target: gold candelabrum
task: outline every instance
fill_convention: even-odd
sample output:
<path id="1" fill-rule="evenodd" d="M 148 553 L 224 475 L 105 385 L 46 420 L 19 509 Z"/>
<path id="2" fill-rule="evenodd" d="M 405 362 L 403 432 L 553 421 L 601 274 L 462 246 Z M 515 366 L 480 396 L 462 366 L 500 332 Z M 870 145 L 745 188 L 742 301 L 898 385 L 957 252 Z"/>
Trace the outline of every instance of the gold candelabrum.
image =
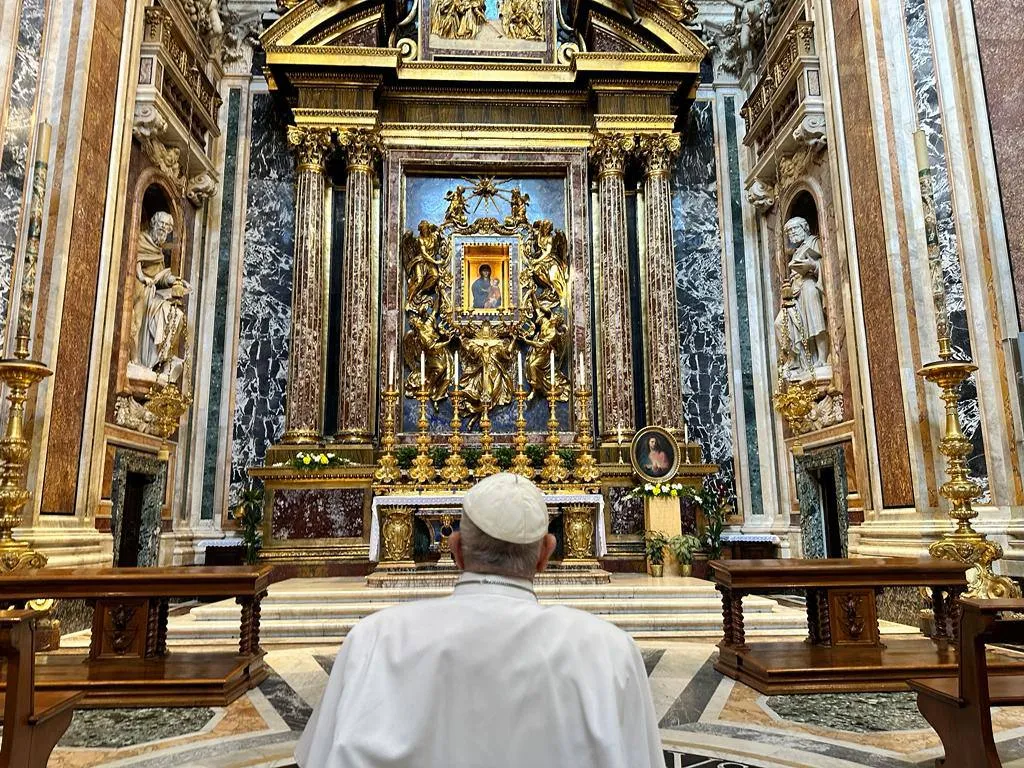
<path id="1" fill-rule="evenodd" d="M 527 395 L 526 391 L 521 384 L 514 394 L 517 406 L 517 416 L 515 424 L 515 433 L 513 439 L 513 445 L 516 451 L 511 464 L 510 472 L 531 479 L 535 476 L 535 472 L 532 463 L 526 452 L 528 441 L 526 431 L 525 404 Z"/>
<path id="2" fill-rule="evenodd" d="M 944 435 L 939 443 L 939 451 L 945 457 L 948 479 L 940 488 L 940 495 L 950 502 L 949 515 L 956 527 L 929 547 L 929 553 L 934 557 L 954 560 L 971 566 L 967 596 L 985 599 L 1021 598 L 1021 589 L 1013 580 L 993 573 L 992 563 L 1003 556 L 1002 548 L 974 529 L 971 522 L 978 515 L 971 504 L 983 494 L 980 486 L 968 476 L 967 462 L 972 446 L 962 431 L 959 415 L 960 386 L 978 368 L 971 361 L 954 359 L 944 275 L 941 262 L 932 176 L 926 139 L 924 131 L 918 131 L 914 138 L 921 190 L 932 297 L 935 308 L 936 326 L 939 360 L 923 366 L 917 373 L 939 387 L 944 405 L 945 418 Z"/>
<path id="3" fill-rule="evenodd" d="M 430 483 L 436 476 L 436 470 L 429 454 L 430 438 L 428 429 L 429 425 L 427 417 L 427 404 L 428 392 L 424 381 L 418 391 L 419 409 L 419 416 L 417 440 L 418 451 L 408 475 L 419 485 L 424 486 Z"/>
<path id="4" fill-rule="evenodd" d="M 795 439 L 791 448 L 793 456 L 800 456 L 803 452 L 803 447 L 800 440 L 800 435 L 806 419 L 813 407 L 813 396 L 815 387 L 813 382 L 797 382 L 786 379 L 780 369 L 778 377 L 778 387 L 773 397 L 773 403 L 776 409 L 785 419 Z"/>
<path id="5" fill-rule="evenodd" d="M 546 440 L 548 451 L 541 473 L 541 477 L 545 482 L 554 484 L 563 482 L 568 478 L 569 474 L 564 461 L 559 453 L 560 443 L 558 432 L 558 422 L 556 412 L 556 407 L 558 399 L 558 388 L 552 387 L 548 397 L 549 405 L 548 434 Z"/>
<path id="6" fill-rule="evenodd" d="M 461 432 L 460 404 L 461 400 L 461 390 L 456 382 L 451 395 L 453 413 L 451 423 L 451 434 L 449 440 L 450 452 L 440 473 L 442 478 L 451 485 L 460 485 L 468 479 L 470 472 L 461 453 L 464 441 Z"/>
<path id="7" fill-rule="evenodd" d="M 152 423 L 155 432 L 163 441 L 158 454 L 158 460 L 166 461 L 169 456 L 167 441 L 180 424 L 180 418 L 192 403 L 192 396 L 181 392 L 175 384 L 169 383 L 159 388 L 153 387 L 147 396 L 146 407 L 155 416 Z"/>
<path id="8" fill-rule="evenodd" d="M 29 543 L 13 539 L 13 530 L 23 522 L 23 508 L 32 496 L 25 486 L 30 448 L 25 432 L 25 406 L 30 387 L 53 374 L 42 362 L 30 360 L 37 262 L 39 253 L 48 165 L 50 126 L 44 122 L 39 125 L 35 145 L 36 160 L 34 164 L 32 190 L 29 205 L 29 217 L 22 271 L 21 291 L 18 312 L 14 357 L 0 360 L 0 380 L 7 384 L 9 405 L 4 435 L 0 442 L 0 574 L 22 569 L 43 567 L 48 560 L 44 555 L 32 549 Z"/>
<path id="9" fill-rule="evenodd" d="M 497 460 L 492 451 L 493 443 L 493 438 L 491 434 L 491 421 L 489 416 L 490 404 L 490 397 L 485 397 L 482 402 L 483 410 L 480 422 L 481 432 L 481 455 L 475 473 L 476 478 L 481 479 L 496 474 L 501 471 Z"/>
<path id="10" fill-rule="evenodd" d="M 396 439 L 396 416 L 395 412 L 399 394 L 398 390 L 393 385 L 382 393 L 383 403 L 384 426 L 381 439 L 382 449 L 374 475 L 375 480 L 383 484 L 392 484 L 400 480 L 401 474 L 395 453 Z"/>
<path id="11" fill-rule="evenodd" d="M 575 392 L 577 410 L 578 408 L 576 441 L 577 453 L 576 462 L 573 473 L 576 479 L 585 484 L 593 483 L 600 479 L 601 473 L 596 460 L 591 451 L 593 440 L 590 419 L 590 405 L 591 391 L 582 385 Z"/>

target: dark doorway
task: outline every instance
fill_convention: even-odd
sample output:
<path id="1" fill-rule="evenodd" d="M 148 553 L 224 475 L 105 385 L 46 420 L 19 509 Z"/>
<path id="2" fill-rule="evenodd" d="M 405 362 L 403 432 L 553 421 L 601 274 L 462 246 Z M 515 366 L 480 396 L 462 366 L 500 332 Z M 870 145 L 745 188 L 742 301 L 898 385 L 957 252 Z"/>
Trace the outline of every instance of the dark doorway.
<path id="1" fill-rule="evenodd" d="M 810 451 L 794 458 L 796 487 L 800 513 L 800 520 L 802 556 L 806 558 L 842 558 L 848 556 L 847 540 L 849 523 L 847 501 L 848 492 L 844 448 L 840 445 Z"/>
<path id="2" fill-rule="evenodd" d="M 843 544 L 843 536 L 839 520 L 840 511 L 836 500 L 837 494 L 835 470 L 833 466 L 828 466 L 820 469 L 817 473 L 817 477 L 821 500 L 821 507 L 825 532 L 826 558 L 840 558 L 846 556 Z"/>
<path id="3" fill-rule="evenodd" d="M 124 500 L 121 521 L 121 544 L 115 565 L 119 567 L 138 567 L 141 536 L 142 515 L 147 487 L 152 480 L 151 476 L 129 471 L 126 477 L 124 491 Z"/>

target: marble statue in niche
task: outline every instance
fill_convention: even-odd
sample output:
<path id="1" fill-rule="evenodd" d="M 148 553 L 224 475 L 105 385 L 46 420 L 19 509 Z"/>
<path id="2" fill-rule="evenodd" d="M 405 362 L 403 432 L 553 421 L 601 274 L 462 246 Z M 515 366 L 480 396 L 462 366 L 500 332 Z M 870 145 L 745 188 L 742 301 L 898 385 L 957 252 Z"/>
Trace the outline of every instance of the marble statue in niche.
<path id="1" fill-rule="evenodd" d="M 136 245 L 135 262 L 135 281 L 131 322 L 131 354 L 128 365 L 128 378 L 133 384 L 146 385 L 175 383 L 180 380 L 184 366 L 183 345 L 187 331 L 186 318 L 182 305 L 182 299 L 190 293 L 191 287 L 186 281 L 175 275 L 166 262 L 165 247 L 174 230 L 174 218 L 166 211 L 157 211 L 151 216 L 148 228 L 140 232 Z"/>
<path id="2" fill-rule="evenodd" d="M 786 221 L 784 229 L 787 240 L 793 248 L 788 264 L 789 274 L 789 283 L 801 325 L 802 342 L 806 349 L 808 372 L 820 378 L 831 378 L 831 370 L 829 366 L 830 336 L 827 322 L 821 276 L 821 247 L 819 238 L 812 234 L 807 219 L 797 216 Z"/>

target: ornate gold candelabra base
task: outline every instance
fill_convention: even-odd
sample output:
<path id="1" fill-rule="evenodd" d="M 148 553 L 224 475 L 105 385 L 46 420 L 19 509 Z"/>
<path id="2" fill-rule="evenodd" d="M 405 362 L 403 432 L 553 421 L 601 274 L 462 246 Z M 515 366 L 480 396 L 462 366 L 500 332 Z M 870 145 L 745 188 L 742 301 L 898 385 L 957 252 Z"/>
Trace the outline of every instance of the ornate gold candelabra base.
<path id="1" fill-rule="evenodd" d="M 32 549 L 27 542 L 17 541 L 13 538 L 13 530 L 22 523 L 23 508 L 32 495 L 24 486 L 29 450 L 29 445 L 24 433 L 25 407 L 28 391 L 33 385 L 51 375 L 52 371 L 36 361 L 17 359 L 0 359 L 0 380 L 7 384 L 9 408 L 7 424 L 0 445 L 0 574 L 22 569 L 44 567 L 47 557 Z"/>
<path id="2" fill-rule="evenodd" d="M 155 416 L 153 423 L 156 433 L 164 441 L 158 454 L 158 459 L 165 461 L 170 457 L 166 444 L 169 438 L 179 426 L 181 417 L 192 403 L 191 395 L 183 394 L 175 384 L 168 384 L 161 387 L 151 389 L 146 402 L 146 406 Z"/>
<path id="3" fill-rule="evenodd" d="M 452 514 L 445 513 L 440 516 L 440 538 L 438 546 L 440 557 L 438 561 L 435 565 L 438 569 L 450 570 L 456 567 L 454 560 L 451 553 L 450 542 L 450 537 L 454 531 L 454 519 Z"/>
<path id="4" fill-rule="evenodd" d="M 945 535 L 929 547 L 929 553 L 934 557 L 954 560 L 971 566 L 967 596 L 985 599 L 1020 598 L 1021 588 L 1008 577 L 995 575 L 991 564 L 1003 556 L 1002 548 L 972 528 L 971 521 L 978 515 L 971 505 L 982 493 L 980 486 L 969 477 L 967 464 L 972 445 L 962 432 L 958 408 L 961 383 L 978 368 L 969 361 L 945 359 L 924 365 L 917 373 L 940 388 L 945 410 L 945 430 L 938 449 L 946 459 L 948 479 L 940 488 L 940 494 L 951 503 L 949 515 L 956 525 L 955 530 Z"/>
<path id="5" fill-rule="evenodd" d="M 531 479 L 535 476 L 535 471 L 529 456 L 525 453 L 528 442 L 526 431 L 525 409 L 526 391 L 520 386 L 514 393 L 517 405 L 517 418 L 515 424 L 516 430 L 513 439 L 513 445 L 516 451 L 511 464 L 510 472 Z"/>
<path id="6" fill-rule="evenodd" d="M 562 483 L 570 476 L 562 457 L 558 454 L 560 443 L 558 435 L 558 423 L 556 414 L 557 392 L 552 392 L 549 396 L 549 407 L 548 434 L 546 440 L 548 450 L 541 473 L 541 478 L 548 483 Z"/>
<path id="7" fill-rule="evenodd" d="M 782 415 L 789 427 L 791 434 L 795 437 L 791 450 L 793 456 L 801 456 L 804 450 L 799 437 L 807 416 L 812 411 L 814 387 L 814 383 L 795 382 L 786 380 L 780 370 L 778 378 L 778 387 L 773 397 L 773 402 L 777 411 Z"/>
<path id="8" fill-rule="evenodd" d="M 469 476 L 469 470 L 462 455 L 463 439 L 461 432 L 461 423 L 459 407 L 461 398 L 461 390 L 456 386 L 452 393 L 453 415 L 451 422 L 451 434 L 449 440 L 450 452 L 440 473 L 442 479 L 451 485 L 459 485 L 465 482 Z"/>
<path id="9" fill-rule="evenodd" d="M 500 467 L 492 451 L 493 445 L 493 438 L 491 434 L 491 421 L 489 417 L 490 400 L 485 398 L 483 402 L 483 413 L 480 421 L 481 431 L 481 455 L 475 471 L 476 478 L 481 479 L 499 473 Z"/>
<path id="10" fill-rule="evenodd" d="M 436 477 L 437 471 L 429 454 L 430 438 L 428 430 L 429 424 L 427 417 L 427 391 L 425 387 L 421 387 L 418 393 L 420 410 L 417 440 L 418 452 L 412 464 L 409 474 L 410 478 L 422 486 L 428 484 Z"/>
<path id="11" fill-rule="evenodd" d="M 392 387 L 382 392 L 383 398 L 384 427 L 381 441 L 382 453 L 379 458 L 374 475 L 376 481 L 383 484 L 391 484 L 396 482 L 402 477 L 394 451 L 396 443 L 396 424 L 395 409 L 398 398 L 398 391 Z"/>
<path id="12" fill-rule="evenodd" d="M 591 431 L 589 413 L 591 392 L 583 386 L 575 392 L 579 411 L 577 421 L 577 435 L 576 439 L 578 452 L 573 474 L 577 480 L 586 484 L 593 483 L 600 479 L 601 475 L 596 459 L 591 452 L 593 437 Z"/>

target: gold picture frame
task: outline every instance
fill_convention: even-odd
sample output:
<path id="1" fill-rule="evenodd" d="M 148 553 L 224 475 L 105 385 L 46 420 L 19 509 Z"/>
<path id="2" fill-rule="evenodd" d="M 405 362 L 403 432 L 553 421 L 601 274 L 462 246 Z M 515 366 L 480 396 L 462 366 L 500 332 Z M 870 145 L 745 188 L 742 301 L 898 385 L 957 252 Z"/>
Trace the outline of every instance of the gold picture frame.
<path id="1" fill-rule="evenodd" d="M 509 243 L 485 243 L 467 244 L 463 248 L 462 271 L 462 308 L 464 312 L 473 314 L 482 313 L 486 314 L 507 312 L 512 309 L 510 284 L 511 278 L 511 251 Z M 490 281 L 491 285 L 487 287 L 482 284 L 485 279 Z"/>
<path id="2" fill-rule="evenodd" d="M 656 426 L 648 426 L 638 431 L 634 436 L 630 446 L 630 459 L 634 472 L 647 482 L 658 483 L 671 482 L 677 472 L 680 460 L 680 450 L 675 436 L 666 429 Z"/>

